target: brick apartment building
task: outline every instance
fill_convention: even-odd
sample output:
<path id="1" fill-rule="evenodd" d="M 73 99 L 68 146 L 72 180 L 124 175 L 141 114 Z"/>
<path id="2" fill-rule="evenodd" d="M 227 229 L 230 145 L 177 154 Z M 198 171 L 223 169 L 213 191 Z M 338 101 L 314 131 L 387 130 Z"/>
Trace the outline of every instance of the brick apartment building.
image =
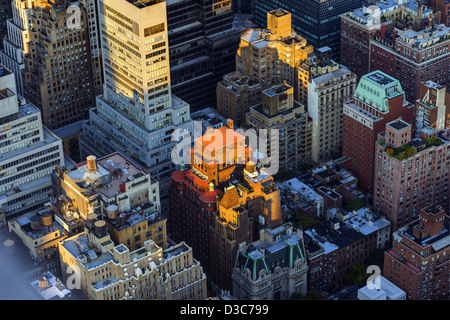
<path id="1" fill-rule="evenodd" d="M 411 0 L 402 1 L 400 0 L 383 0 L 353 10 L 341 15 L 340 54 L 340 62 L 354 72 L 359 79 L 365 74 L 370 73 L 370 39 L 375 35 L 377 31 L 388 26 L 394 26 L 400 29 L 406 28 L 416 30 L 421 30 L 431 21 L 436 24 L 439 24 L 441 20 L 441 13 L 435 11 L 419 2 Z"/>
<path id="2" fill-rule="evenodd" d="M 192 246 L 194 255 L 201 262 L 204 269 L 215 288 L 231 290 L 231 275 L 239 244 L 243 241 L 252 242 L 258 240 L 260 227 L 266 226 L 275 227 L 282 223 L 282 216 L 280 208 L 280 195 L 271 176 L 267 174 L 250 160 L 250 148 L 245 146 L 245 137 L 234 130 L 232 121 L 228 121 L 228 125 L 215 130 L 207 130 L 205 134 L 195 140 L 195 147 L 191 151 L 191 164 L 189 169 L 182 165 L 180 170 L 173 173 L 169 192 L 169 200 L 171 216 L 169 228 L 171 238 L 177 242 L 181 239 Z"/>
<path id="3" fill-rule="evenodd" d="M 441 14 L 441 19 L 442 23 L 448 26 L 450 26 L 450 1 L 446 0 L 427 0 L 428 5 L 433 8 L 437 9 Z"/>
<path id="4" fill-rule="evenodd" d="M 450 88 L 450 73 L 448 72 L 450 63 L 450 27 L 441 24 L 425 28 L 417 31 L 411 30 L 400 30 L 392 26 L 388 27 L 383 26 L 370 41 L 371 42 L 370 71 L 379 70 L 399 80 L 406 95 L 406 99 L 410 102 L 414 103 L 420 96 L 420 87 L 421 83 L 430 80 L 440 85 L 444 85 Z"/>
<path id="5" fill-rule="evenodd" d="M 416 300 L 422 300 L 437 299 L 448 300 L 450 293 L 449 275 L 450 269 L 450 263 L 449 256 L 450 252 L 449 237 L 450 219 L 443 208 L 433 204 L 421 209 L 418 217 L 419 218 L 393 233 L 393 248 L 385 252 L 384 259 L 384 276 L 406 292 L 407 299 Z"/>
<path id="6" fill-rule="evenodd" d="M 212 271 L 210 278 L 213 284 L 213 289 L 218 288 L 226 290 L 232 290 L 232 274 L 240 244 L 244 242 L 251 243 L 259 239 L 261 228 L 276 228 L 284 222 L 281 209 L 280 192 L 272 177 L 249 161 L 244 171 L 244 177 L 240 182 L 231 180 L 231 185 L 225 189 L 223 196 L 217 201 L 217 210 L 214 214 L 214 221 L 210 228 L 211 267 Z"/>
<path id="7" fill-rule="evenodd" d="M 374 161 L 375 149 L 374 145 L 378 134 L 385 129 L 385 124 L 398 118 L 402 118 L 409 123 L 413 123 L 414 119 L 414 106 L 405 100 L 405 93 L 400 84 L 400 81 L 380 71 L 375 71 L 363 76 L 360 80 L 352 100 L 344 105 L 343 116 L 343 139 L 342 143 L 343 155 L 347 159 L 340 165 L 352 173 L 358 180 L 358 185 L 364 190 L 368 192 L 372 192 L 373 188 Z"/>
<path id="8" fill-rule="evenodd" d="M 366 263 L 371 252 L 378 248 L 385 248 L 390 238 L 390 222 L 386 219 L 375 214 L 366 208 L 362 208 L 351 213 L 343 210 L 338 210 L 335 216 L 326 222 L 304 231 L 304 238 L 307 255 L 309 269 L 308 274 L 308 290 L 320 291 L 319 292 L 333 293 L 342 288 L 344 284 L 344 277 L 350 270 L 353 265 L 358 262 Z"/>
<path id="9" fill-rule="evenodd" d="M 435 203 L 441 205 L 446 211 L 449 207 L 450 189 L 448 174 L 450 159 L 450 131 L 446 130 L 438 132 L 430 128 L 424 129 L 420 132 L 418 138 L 412 138 L 412 126 L 404 121 L 399 119 L 386 124 L 386 130 L 378 135 L 376 145 L 373 204 L 381 214 L 391 221 L 393 232 L 418 218 L 420 209 L 430 204 Z"/>

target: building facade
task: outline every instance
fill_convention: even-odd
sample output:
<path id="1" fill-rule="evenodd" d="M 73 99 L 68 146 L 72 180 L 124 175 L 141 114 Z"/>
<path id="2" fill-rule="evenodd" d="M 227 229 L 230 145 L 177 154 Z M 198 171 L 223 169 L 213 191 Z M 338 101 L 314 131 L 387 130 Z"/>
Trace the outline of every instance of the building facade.
<path id="1" fill-rule="evenodd" d="M 235 53 L 239 46 L 240 34 L 252 24 L 243 17 L 234 16 L 230 1 L 224 0 L 215 2 L 200 0 L 178 0 L 167 2 L 168 31 L 171 72 L 171 84 L 172 92 L 190 105 L 192 111 L 196 111 L 202 108 L 216 106 L 216 96 L 210 92 L 215 92 L 216 84 L 221 80 L 223 75 L 235 70 Z"/>
<path id="2" fill-rule="evenodd" d="M 122 244 L 114 245 L 105 226 L 97 224 L 93 229 L 87 229 L 84 233 L 65 239 L 59 243 L 59 249 L 64 283 L 76 272 L 78 279 L 72 282 L 77 290 L 82 292 L 91 300 L 205 300 L 207 296 L 206 283 L 206 277 L 199 262 L 192 257 L 192 249 L 183 242 L 173 246 L 164 251 L 151 240 L 147 240 L 142 248 L 132 251 Z"/>
<path id="3" fill-rule="evenodd" d="M 171 140 L 172 133 L 178 129 L 192 132 L 192 123 L 190 117 L 188 104 L 171 94 L 168 40 L 168 32 L 165 1 L 146 1 L 135 3 L 125 0 L 106 0 L 99 3 L 99 15 L 103 56 L 104 94 L 97 97 L 97 107 L 90 111 L 90 119 L 83 127 L 83 133 L 79 136 L 81 153 L 83 158 L 91 154 L 102 156 L 118 151 L 128 156 L 141 165 L 160 183 L 161 201 L 167 204 L 162 207 L 167 209 L 168 191 L 171 175 L 175 168 L 170 155 L 176 142 Z M 128 45 L 123 41 L 131 41 L 133 45 Z"/>
<path id="4" fill-rule="evenodd" d="M 278 157 L 278 169 L 286 171 L 297 170 L 311 161 L 311 126 L 305 106 L 294 100 L 294 89 L 285 83 L 262 91 L 261 103 L 252 106 L 246 116 L 246 122 L 250 128 L 254 129 L 258 132 L 260 130 L 267 130 L 266 142 L 267 148 L 266 156 L 269 158 Z M 276 131 L 278 134 L 273 134 L 272 130 Z M 259 152 L 264 152 L 260 148 Z M 260 140 L 262 137 L 260 132 Z"/>
<path id="5" fill-rule="evenodd" d="M 363 208 L 350 212 L 340 210 L 329 220 L 310 229 L 304 231 L 305 245 L 307 251 L 308 263 L 311 270 L 309 274 L 308 273 L 310 289 L 328 294 L 333 293 L 341 289 L 344 284 L 344 277 L 355 263 L 367 263 L 369 256 L 374 250 L 386 248 L 387 244 L 390 239 L 391 225 L 389 221 L 371 211 L 369 208 Z"/>
<path id="6" fill-rule="evenodd" d="M 420 89 L 420 97 L 415 103 L 415 119 L 416 133 L 425 128 L 430 127 L 438 131 L 448 128 L 450 128 L 450 93 L 445 85 L 439 85 L 431 80 L 421 84 Z"/>
<path id="7" fill-rule="evenodd" d="M 348 69 L 328 58 L 328 49 L 320 48 L 326 52 L 319 54 L 312 65 L 311 77 L 309 81 L 308 90 L 308 115 L 312 120 L 312 160 L 318 163 L 327 161 L 340 156 L 342 152 L 342 132 L 343 128 L 342 117 L 344 103 L 350 100 L 356 88 L 357 83 L 355 74 Z"/>
<path id="8" fill-rule="evenodd" d="M 417 138 L 412 138 L 411 125 L 401 120 L 395 120 L 386 124 L 386 130 L 379 134 L 376 144 L 373 202 L 375 208 L 392 223 L 392 230 L 395 231 L 418 218 L 420 209 L 430 204 L 435 203 L 441 205 L 446 211 L 449 206 L 449 196 L 450 188 L 448 176 L 450 139 L 448 130 L 437 132 L 433 130 L 422 130 Z"/>
<path id="9" fill-rule="evenodd" d="M 17 92 L 19 95 L 23 96 L 23 90 L 22 86 L 23 82 L 22 75 L 22 69 L 25 69 L 24 55 L 28 53 L 28 44 L 31 39 L 30 34 L 31 13 L 35 2 L 35 0 L 16 0 L 13 2 L 9 2 L 12 12 L 12 19 L 6 21 L 8 34 L 3 40 L 3 48 L 0 52 L 0 63 L 13 72 L 15 76 Z"/>
<path id="10" fill-rule="evenodd" d="M 26 214 L 16 219 L 13 219 L 8 222 L 8 231 L 14 234 L 26 247 L 34 262 L 33 269 L 39 268 L 41 272 L 52 272 L 56 277 L 61 277 L 61 269 L 58 248 L 58 242 L 68 237 L 68 233 L 56 222 L 54 214 L 50 208 L 44 208 L 35 213 Z"/>
<path id="11" fill-rule="evenodd" d="M 384 253 L 384 276 L 405 292 L 407 299 L 416 300 L 426 300 L 433 299 L 448 300 L 450 293 L 450 286 L 448 277 L 450 266 L 449 253 L 450 249 L 449 242 L 449 218 L 445 211 L 442 207 L 432 204 L 421 209 L 416 220 L 408 224 L 393 233 L 393 247 Z"/>
<path id="12" fill-rule="evenodd" d="M 248 162 L 244 174 L 244 179 L 240 181 L 231 181 L 231 185 L 225 189 L 223 194 L 217 202 L 217 209 L 214 214 L 213 223 L 210 227 L 211 269 L 211 279 L 213 291 L 218 288 L 225 290 L 232 290 L 232 276 L 239 248 L 239 244 L 243 242 L 251 243 L 259 239 L 259 231 L 264 228 L 275 228 L 283 224 L 283 214 L 281 210 L 280 191 L 275 184 L 272 177 L 257 167 L 252 162 Z"/>
<path id="13" fill-rule="evenodd" d="M 15 77 L 13 73 L 7 69 L 2 67 L 0 71 L 0 103 L 2 112 L 0 121 L 2 133 L 0 137 L 0 202 L 1 208 L 7 220 L 37 210 L 42 209 L 42 205 L 47 202 L 52 194 L 51 187 L 51 174 L 55 167 L 64 164 L 64 158 L 61 140 L 42 124 L 41 115 L 38 109 L 28 101 L 19 95 L 17 95 Z"/>
<path id="14" fill-rule="evenodd" d="M 301 229 L 294 230 L 291 224 L 288 223 L 274 229 L 265 229 L 261 230 L 260 238 L 257 242 L 241 244 L 232 277 L 233 281 L 233 296 L 239 300 L 271 300 L 290 299 L 293 294 L 298 293 L 304 295 L 307 293 L 307 276 L 308 266 L 306 262 L 306 252 L 303 241 L 303 235 Z"/>
<path id="15" fill-rule="evenodd" d="M 79 219 L 83 222 L 101 217 L 105 222 L 112 240 L 116 243 L 122 243 L 132 250 L 143 247 L 145 241 L 151 239 L 164 250 L 167 245 L 166 218 L 160 215 L 161 208 L 159 194 L 159 183 L 140 167 L 119 153 L 115 153 L 99 159 L 93 156 L 88 157 L 86 161 L 75 165 L 75 169 L 70 171 L 64 168 L 57 168 L 53 175 L 54 199 L 54 206 L 58 212 L 61 223 L 67 231 L 71 231 L 71 222 Z"/>
<path id="16" fill-rule="evenodd" d="M 388 0 L 386 1 L 379 1 L 345 13 L 340 16 L 341 24 L 340 47 L 340 62 L 354 72 L 357 76 L 358 80 L 364 75 L 370 72 L 370 58 L 371 54 L 370 41 L 378 31 L 389 26 L 394 26 L 400 29 L 407 28 L 407 29 L 420 30 L 426 27 L 431 21 L 436 24 L 439 24 L 441 20 L 441 13 L 423 5 L 423 3 L 410 0 Z"/>
<path id="17" fill-rule="evenodd" d="M 372 192 L 374 179 L 375 143 L 377 139 L 377 135 L 385 129 L 385 124 L 398 118 L 402 118 L 409 123 L 414 123 L 414 107 L 404 99 L 406 95 L 401 85 L 399 80 L 393 78 L 382 72 L 376 71 L 363 76 L 360 80 L 353 96 L 353 100 L 345 103 L 343 113 L 343 127 L 342 144 L 344 160 L 341 165 L 358 179 L 358 185 L 367 192 Z"/>
<path id="18" fill-rule="evenodd" d="M 57 1 L 56 3 L 42 2 L 32 8 L 30 20 L 31 25 L 30 32 L 30 41 L 28 45 L 28 53 L 24 55 L 25 68 L 22 70 L 23 90 L 24 97 L 31 101 L 41 110 L 43 124 L 52 130 L 88 118 L 89 109 L 95 105 L 95 94 L 93 76 L 92 61 L 90 49 L 87 14 L 85 8 L 80 3 L 80 28 L 68 28 L 68 22 L 71 18 L 68 4 Z"/>
<path id="19" fill-rule="evenodd" d="M 340 22 L 339 15 L 362 6 L 362 0 L 299 0 L 283 0 L 279 1 L 263 0 L 255 0 L 255 23 L 264 29 L 266 21 L 265 18 L 267 12 L 280 8 L 292 12 L 292 24 L 295 32 L 303 37 L 315 48 L 320 48 L 326 46 L 332 48 L 331 57 L 334 61 L 339 61 L 340 39 Z"/>
<path id="20" fill-rule="evenodd" d="M 418 31 L 410 30 L 400 30 L 396 28 L 383 28 L 377 32 L 371 40 L 370 71 L 379 70 L 399 80 L 405 92 L 407 101 L 413 103 L 420 98 L 420 86 L 422 82 L 432 81 L 440 85 L 450 87 L 450 76 L 448 72 L 448 67 L 450 64 L 450 28 L 442 24 L 438 25 L 434 24 Z"/>
<path id="21" fill-rule="evenodd" d="M 309 73 L 309 67 L 305 64 L 309 54 L 313 52 L 313 48 L 307 44 L 306 40 L 293 32 L 291 22 L 291 13 L 285 10 L 274 10 L 266 13 L 267 29 L 249 29 L 242 36 L 236 55 L 236 72 L 224 75 L 223 80 L 217 84 L 217 111 L 225 117 L 233 119 L 237 125 L 245 124 L 245 115 L 251 106 L 259 102 L 261 90 L 267 89 L 275 85 L 281 84 L 285 81 L 294 88 L 294 99 L 306 106 L 307 100 L 307 92 Z"/>

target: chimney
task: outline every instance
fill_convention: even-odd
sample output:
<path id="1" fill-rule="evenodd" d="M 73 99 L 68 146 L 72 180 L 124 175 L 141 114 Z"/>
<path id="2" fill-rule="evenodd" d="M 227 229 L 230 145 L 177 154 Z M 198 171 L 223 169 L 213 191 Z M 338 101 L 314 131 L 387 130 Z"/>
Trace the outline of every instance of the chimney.
<path id="1" fill-rule="evenodd" d="M 91 155 L 86 158 L 87 162 L 87 168 L 90 172 L 94 172 L 97 171 L 97 160 L 95 156 Z"/>

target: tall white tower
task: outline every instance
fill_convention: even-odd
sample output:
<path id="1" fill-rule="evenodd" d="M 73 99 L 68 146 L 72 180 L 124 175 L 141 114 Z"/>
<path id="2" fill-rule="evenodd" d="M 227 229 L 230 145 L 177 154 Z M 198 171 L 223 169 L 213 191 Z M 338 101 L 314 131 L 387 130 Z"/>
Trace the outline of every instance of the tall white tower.
<path id="1" fill-rule="evenodd" d="M 175 166 L 171 159 L 171 152 L 176 143 L 171 141 L 172 132 L 177 129 L 184 129 L 192 132 L 192 123 L 188 104 L 171 94 L 166 5 L 164 0 L 135 1 L 131 0 L 100 0 L 98 3 L 103 63 L 104 82 L 103 95 L 97 96 L 97 108 L 90 111 L 90 121 L 85 124 L 80 140 L 80 146 L 82 158 L 90 154 L 101 156 L 116 151 L 121 151 L 144 165 L 150 173 L 160 184 L 162 206 L 167 195 L 170 178 Z"/>

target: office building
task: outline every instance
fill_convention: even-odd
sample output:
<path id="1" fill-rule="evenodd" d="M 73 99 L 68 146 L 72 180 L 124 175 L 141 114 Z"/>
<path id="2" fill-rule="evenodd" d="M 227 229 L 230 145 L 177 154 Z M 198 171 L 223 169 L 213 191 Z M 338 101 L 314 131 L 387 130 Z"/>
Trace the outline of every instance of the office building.
<path id="1" fill-rule="evenodd" d="M 90 49 L 92 65 L 92 72 L 94 87 L 94 97 L 103 93 L 103 83 L 102 60 L 102 56 L 100 38 L 99 16 L 98 14 L 99 10 L 98 5 L 99 2 L 95 0 L 82 0 L 78 1 L 83 5 L 87 15 L 87 28 L 89 36 Z M 77 2 L 72 2 L 70 6 L 77 6 Z M 80 7 L 81 11 L 83 9 Z"/>
<path id="2" fill-rule="evenodd" d="M 236 55 L 236 71 L 223 76 L 223 80 L 217 84 L 217 111 L 225 117 L 233 119 L 237 126 L 245 123 L 245 116 L 251 106 L 260 102 L 260 94 L 262 90 L 281 84 L 285 81 L 294 88 L 294 100 L 306 105 L 307 101 L 307 92 L 309 73 L 309 67 L 306 62 L 308 55 L 313 52 L 313 48 L 307 44 L 306 40 L 293 32 L 291 22 L 291 13 L 285 10 L 275 10 L 266 13 L 267 23 L 267 29 L 249 29 L 242 36 Z"/>
<path id="3" fill-rule="evenodd" d="M 419 213 L 417 219 L 394 232 L 393 237 L 393 247 L 384 253 L 384 276 L 390 281 L 404 291 L 408 300 L 429 300 L 431 299 L 448 300 L 450 293 L 450 287 L 448 275 L 450 271 L 450 261 L 448 255 L 450 249 L 449 242 L 449 229 L 450 225 L 448 216 L 443 208 L 437 205 L 432 204 L 422 208 Z"/>
<path id="4" fill-rule="evenodd" d="M 357 84 L 356 75 L 344 66 L 338 64 L 329 58 L 329 48 L 320 48 L 317 57 L 313 60 L 311 74 L 308 87 L 308 115 L 312 120 L 312 146 L 311 157 L 314 162 L 319 163 L 326 162 L 332 159 L 338 158 L 342 152 L 342 116 L 344 103 L 350 100 L 355 90 Z"/>
<path id="5" fill-rule="evenodd" d="M 28 45 L 29 52 L 24 55 L 25 68 L 23 70 L 23 95 L 41 110 L 43 124 L 52 130 L 88 118 L 89 109 L 94 106 L 95 102 L 92 62 L 90 48 L 87 18 L 87 12 L 80 3 L 80 28 L 68 28 L 68 22 L 72 15 L 68 9 L 70 4 L 62 1 L 50 2 L 42 1 L 32 8 L 30 19 L 31 24 L 30 33 L 30 41 Z"/>
<path id="6" fill-rule="evenodd" d="M 260 139 L 265 138 L 267 147 L 266 156 L 269 158 L 278 157 L 278 162 L 279 170 L 298 170 L 311 161 L 311 126 L 305 106 L 294 100 L 294 89 L 289 85 L 285 83 L 262 91 L 261 96 L 261 103 L 252 106 L 246 117 L 246 122 L 250 129 L 254 129 L 260 133 Z M 260 130 L 267 130 L 267 136 L 263 138 Z M 279 139 L 272 140 L 273 135 L 278 137 Z M 272 130 L 277 132 L 276 136 L 273 134 Z M 259 152 L 265 152 L 260 149 Z"/>
<path id="7" fill-rule="evenodd" d="M 450 146 L 450 138 L 448 130 L 438 132 L 432 129 L 422 129 L 418 138 L 413 138 L 411 125 L 399 119 L 386 124 L 386 130 L 379 134 L 376 142 L 373 202 L 375 208 L 392 223 L 392 230 L 395 231 L 418 218 L 420 209 L 430 204 L 440 204 L 446 211 L 449 207 L 450 189 L 448 175 L 448 171 L 450 160 L 449 154 Z"/>
<path id="8" fill-rule="evenodd" d="M 341 166 L 352 173 L 358 180 L 358 185 L 365 191 L 371 193 L 373 189 L 374 175 L 375 147 L 375 143 L 377 139 L 377 135 L 385 129 L 385 124 L 398 118 L 402 118 L 405 122 L 414 123 L 414 106 L 405 100 L 406 93 L 398 80 L 382 72 L 376 71 L 363 76 L 360 80 L 353 96 L 353 100 L 344 104 L 343 115 L 343 128 L 342 143 L 343 157 Z"/>
<path id="9" fill-rule="evenodd" d="M 278 1 L 266 0 L 255 0 L 255 15 L 254 22 L 264 29 L 266 25 L 265 17 L 267 12 L 280 8 L 292 12 L 292 25 L 296 33 L 303 37 L 315 48 L 320 48 L 326 46 L 331 48 L 331 58 L 339 63 L 340 37 L 340 21 L 339 16 L 344 13 L 353 10 L 362 6 L 362 0 L 282 0 Z"/>
<path id="10" fill-rule="evenodd" d="M 307 274 L 308 268 L 306 260 L 306 251 L 303 242 L 303 233 L 301 229 L 294 230 L 291 223 L 286 223 L 277 228 L 261 230 L 260 239 L 254 242 L 241 244 L 232 277 L 233 281 L 233 296 L 239 300 L 289 300 L 294 293 L 306 295 L 307 291 Z"/>
<path id="11" fill-rule="evenodd" d="M 0 147 L 0 202 L 1 208 L 7 220 L 34 211 L 41 209 L 43 204 L 48 201 L 52 193 L 50 174 L 56 166 L 65 164 L 61 140 L 42 124 L 41 115 L 38 109 L 27 100 L 17 94 L 14 74 L 6 68 L 0 67 L 0 103 L 2 111 L 0 121 L 1 126 Z"/>
<path id="12" fill-rule="evenodd" d="M 174 94 L 189 104 L 193 112 L 205 107 L 215 107 L 216 101 L 215 88 L 223 75 L 235 70 L 235 54 L 239 45 L 241 33 L 251 26 L 251 22 L 241 15 L 234 15 L 230 1 L 226 0 L 213 2 L 202 0 L 169 0 L 167 4 L 167 16 L 171 79 L 171 89 Z"/>
<path id="13" fill-rule="evenodd" d="M 79 138 L 82 159 L 93 153 L 99 157 L 119 151 L 134 160 L 152 175 L 160 183 L 161 201 L 164 209 L 168 208 L 168 187 L 170 183 L 170 177 L 175 168 L 171 158 L 171 152 L 177 142 L 171 140 L 173 131 L 182 129 L 193 132 L 188 104 L 171 94 L 167 20 L 165 1 L 147 1 L 135 2 L 124 0 L 106 0 L 99 3 L 101 38 L 103 54 L 104 94 L 97 97 L 97 108 L 91 109 L 89 122 L 84 124 L 82 133 Z M 131 45 L 126 45 L 124 41 L 131 41 Z M 119 35 L 118 30 L 124 35 Z"/>
<path id="14" fill-rule="evenodd" d="M 7 21 L 12 18 L 12 8 L 11 3 L 13 3 L 9 0 L 3 0 L 1 1 L 0 2 L 0 48 L 3 48 L 3 38 L 8 35 L 7 34 Z"/>
<path id="15" fill-rule="evenodd" d="M 23 96 L 23 91 L 22 86 L 23 82 L 22 75 L 22 70 L 25 68 L 24 55 L 28 53 L 28 44 L 31 40 L 30 31 L 30 16 L 36 0 L 15 0 L 13 1 L 7 1 L 12 11 L 12 19 L 6 20 L 7 28 L 7 35 L 3 40 L 3 47 L 0 53 L 0 63 L 13 72 L 15 76 L 17 92 L 19 95 Z"/>

